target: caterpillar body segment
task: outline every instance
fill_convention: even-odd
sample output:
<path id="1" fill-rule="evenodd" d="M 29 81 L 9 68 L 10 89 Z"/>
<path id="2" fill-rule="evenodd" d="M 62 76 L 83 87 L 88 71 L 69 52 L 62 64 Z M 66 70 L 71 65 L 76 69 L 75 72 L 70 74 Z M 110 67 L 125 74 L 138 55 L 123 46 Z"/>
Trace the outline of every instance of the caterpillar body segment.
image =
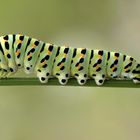
<path id="1" fill-rule="evenodd" d="M 11 35 L 1 36 L 0 39 L 0 78 L 4 78 L 17 72 L 17 70 L 23 68 L 26 73 L 29 74 L 35 72 L 41 83 L 47 83 L 50 77 L 54 77 L 58 78 L 59 83 L 63 85 L 67 83 L 69 78 L 73 77 L 77 79 L 78 84 L 84 85 L 89 78 L 94 79 L 97 85 L 103 85 L 104 81 L 108 78 L 118 79 L 122 80 L 123 79 L 132 79 L 134 83 L 140 83 L 140 65 L 135 59 L 130 56 L 115 52 L 111 52 L 104 50 L 94 50 L 86 48 L 74 48 L 66 46 L 59 46 L 51 44 L 26 36 L 19 34 L 9 34 Z"/>
<path id="2" fill-rule="evenodd" d="M 75 77 L 77 80 L 78 84 L 83 85 L 85 84 L 88 78 L 89 73 L 89 69 L 90 53 L 90 49 L 84 48 L 74 48 L 72 59 L 71 68 L 71 76 Z"/>
<path id="3" fill-rule="evenodd" d="M 6 60 L 4 55 L 4 51 L 3 51 L 1 43 L 0 44 L 0 77 L 4 76 L 3 77 L 5 76 L 3 75 L 6 75 L 9 70 L 7 61 Z"/>
<path id="4" fill-rule="evenodd" d="M 39 41 L 33 38 L 32 40 L 31 38 L 31 40 L 25 51 L 24 62 L 24 71 L 28 74 L 33 73 L 35 65 L 36 65 L 36 61 L 38 60 L 38 56 L 43 45 L 43 42 L 41 41 Z"/>
<path id="5" fill-rule="evenodd" d="M 13 47 L 14 37 L 14 35 L 8 35 L 0 37 L 1 48 L 3 51 L 4 56 L 4 60 L 3 62 L 5 63 L 2 63 L 2 67 L 5 66 L 5 68 L 3 70 L 2 75 L 4 78 L 7 74 L 8 75 L 12 73 L 15 73 L 17 70 L 17 66 L 15 62 Z"/>
<path id="6" fill-rule="evenodd" d="M 123 63 L 123 54 L 114 52 L 108 52 L 107 65 L 106 67 L 107 71 L 107 76 L 110 78 L 119 78 L 121 74 Z M 110 56 L 111 59 L 109 59 Z"/>
<path id="7" fill-rule="evenodd" d="M 130 56 L 126 55 L 128 56 L 124 55 L 123 56 L 123 62 L 121 74 L 121 78 L 125 78 L 128 79 L 128 78 L 132 79 L 134 77 L 134 73 L 132 73 L 133 68 L 134 69 L 138 69 L 136 67 L 137 63 L 135 59 Z"/>
<path id="8" fill-rule="evenodd" d="M 38 77 L 41 83 L 47 83 L 49 78 L 53 75 L 53 65 L 57 51 L 58 49 L 56 45 L 53 45 L 48 43 L 44 43 L 42 47 L 41 48 L 38 58 L 37 62 L 36 63 L 35 69 L 35 73 L 37 73 L 37 77 Z"/>
<path id="9" fill-rule="evenodd" d="M 93 80 L 94 78 L 97 85 L 102 85 L 104 83 L 105 79 L 107 76 L 107 60 L 108 52 L 104 50 L 105 51 L 101 50 L 91 50 L 90 58 L 89 67 L 89 75 Z"/>
<path id="10" fill-rule="evenodd" d="M 24 64 L 24 60 L 23 62 L 25 55 L 25 50 L 28 45 L 29 44 L 31 39 L 27 36 L 22 35 L 18 34 L 14 36 L 16 37 L 15 38 L 14 47 L 13 45 L 14 49 L 15 61 L 18 68 L 19 70 L 19 68 L 23 68 Z"/>
<path id="11" fill-rule="evenodd" d="M 58 77 L 59 82 L 63 85 L 65 85 L 70 77 L 71 73 L 70 75 L 71 63 L 73 49 L 66 46 L 61 46 L 61 47 L 59 46 L 57 50 L 57 52 L 54 60 L 53 71 L 52 69 L 53 74 L 57 79 Z"/>

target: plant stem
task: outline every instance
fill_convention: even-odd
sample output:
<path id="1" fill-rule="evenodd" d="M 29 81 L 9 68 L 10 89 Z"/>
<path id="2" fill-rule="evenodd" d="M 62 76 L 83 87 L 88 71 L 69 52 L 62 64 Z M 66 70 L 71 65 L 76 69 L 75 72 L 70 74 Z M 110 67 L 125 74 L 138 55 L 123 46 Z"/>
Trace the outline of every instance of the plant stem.
<path id="1" fill-rule="evenodd" d="M 1 79 L 0 82 L 0 86 L 26 86 L 24 85 L 29 86 L 61 86 L 56 78 L 51 78 L 47 84 L 44 84 L 40 83 L 38 79 L 36 78 L 22 78 L 18 77 L 20 78 L 13 78 Z M 132 81 L 128 80 L 111 80 L 113 79 L 105 81 L 104 85 L 100 86 L 101 87 L 108 87 L 129 88 L 140 88 L 140 84 L 134 84 Z M 94 80 L 90 79 L 89 79 L 85 85 L 82 86 L 85 87 L 100 87 L 95 84 Z M 70 80 L 69 78 L 69 82 L 64 86 L 79 86 L 76 80 L 77 79 L 72 78 Z"/>

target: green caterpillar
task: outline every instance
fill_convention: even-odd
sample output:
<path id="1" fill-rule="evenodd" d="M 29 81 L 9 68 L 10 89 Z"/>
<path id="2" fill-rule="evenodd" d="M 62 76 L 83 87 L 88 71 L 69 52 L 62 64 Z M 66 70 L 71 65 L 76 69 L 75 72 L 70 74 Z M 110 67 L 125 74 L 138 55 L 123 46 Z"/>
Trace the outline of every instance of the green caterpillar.
<path id="1" fill-rule="evenodd" d="M 111 52 L 103 50 L 94 50 L 86 48 L 73 48 L 65 46 L 58 46 L 51 44 L 42 42 L 42 41 L 22 35 L 18 34 L 11 34 L 0 37 L 0 77 L 3 78 L 7 77 L 17 72 L 17 70 L 23 68 L 26 73 L 29 74 L 35 72 L 41 83 L 47 83 L 49 78 L 53 76 L 54 77 L 58 78 L 60 84 L 65 85 L 70 77 L 75 77 L 80 85 L 84 85 L 89 78 L 94 79 L 97 85 L 102 85 L 107 78 L 122 79 L 132 79 L 134 83 L 140 83 L 140 64 L 136 62 L 136 60 L 130 56 L 115 52 Z"/>

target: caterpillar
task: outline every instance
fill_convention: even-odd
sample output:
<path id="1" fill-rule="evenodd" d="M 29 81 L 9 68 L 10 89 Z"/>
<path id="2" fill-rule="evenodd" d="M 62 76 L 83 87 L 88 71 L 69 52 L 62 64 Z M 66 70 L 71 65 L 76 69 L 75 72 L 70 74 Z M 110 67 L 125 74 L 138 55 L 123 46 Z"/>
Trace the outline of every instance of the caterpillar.
<path id="1" fill-rule="evenodd" d="M 69 78 L 73 77 L 77 79 L 78 84 L 84 85 L 89 78 L 94 79 L 97 85 L 103 85 L 105 80 L 108 78 L 118 79 L 122 80 L 123 79 L 128 79 L 133 80 L 134 83 L 140 83 L 140 64 L 133 57 L 120 53 L 116 52 L 112 52 L 104 50 L 96 50 L 85 48 L 74 48 L 66 46 L 59 46 L 41 41 L 30 37 L 25 35 L 17 34 L 8 34 L 10 35 L 1 36 L 0 39 L 0 78 L 5 78 L 16 73 L 18 69 L 22 69 L 28 74 L 35 73 L 39 79 L 41 83 L 47 83 L 49 78 L 54 77 L 58 78 L 58 80 L 61 85 L 65 85 L 68 81 Z"/>

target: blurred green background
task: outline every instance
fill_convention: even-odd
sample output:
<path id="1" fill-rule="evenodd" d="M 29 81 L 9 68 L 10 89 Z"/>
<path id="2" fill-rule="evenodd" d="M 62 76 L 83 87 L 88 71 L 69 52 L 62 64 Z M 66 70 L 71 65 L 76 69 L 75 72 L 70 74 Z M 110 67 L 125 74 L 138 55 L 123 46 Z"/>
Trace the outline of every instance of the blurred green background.
<path id="1" fill-rule="evenodd" d="M 13 87 L 0 87 L 0 139 L 3 140 L 133 140 L 140 140 L 140 89 L 135 89 L 103 88 L 99 87 L 95 88 L 80 87 L 46 86 L 41 87 L 33 86 L 17 86 Z M 46 42 L 50 42 L 61 45 L 65 44 L 74 47 L 85 47 L 99 49 L 104 49 L 112 51 L 117 51 L 131 55 L 140 61 L 139 53 L 140 27 L 140 0 L 88 0 L 84 1 L 80 0 L 41 0 L 37 1 L 29 0 L 10 0 L 5 1 L 1 0 L 0 13 L 0 34 L 3 35 L 11 33 L 20 33 L 28 35 L 32 37 L 40 39 Z"/>

